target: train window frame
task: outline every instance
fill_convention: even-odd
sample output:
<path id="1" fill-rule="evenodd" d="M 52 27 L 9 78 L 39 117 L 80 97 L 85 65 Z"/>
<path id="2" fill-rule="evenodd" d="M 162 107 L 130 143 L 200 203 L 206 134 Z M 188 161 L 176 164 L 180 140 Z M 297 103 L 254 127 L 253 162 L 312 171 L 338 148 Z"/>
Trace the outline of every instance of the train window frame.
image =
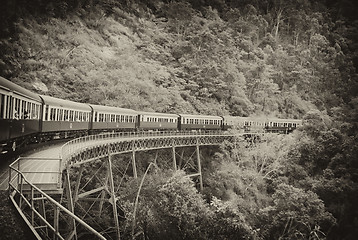
<path id="1" fill-rule="evenodd" d="M 98 112 L 96 111 L 94 111 L 93 116 L 93 120 L 92 118 L 93 122 L 98 122 Z"/>
<path id="2" fill-rule="evenodd" d="M 4 119 L 5 106 L 7 106 L 4 104 L 5 98 L 5 94 L 4 94 L 0 92 L 0 119 Z"/>

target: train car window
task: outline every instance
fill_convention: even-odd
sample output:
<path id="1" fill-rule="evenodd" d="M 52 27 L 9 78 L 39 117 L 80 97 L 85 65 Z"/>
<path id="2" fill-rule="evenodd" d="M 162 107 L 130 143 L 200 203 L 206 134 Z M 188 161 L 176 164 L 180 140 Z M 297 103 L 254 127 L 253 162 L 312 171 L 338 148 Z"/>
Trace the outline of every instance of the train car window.
<path id="1" fill-rule="evenodd" d="M 67 110 L 64 110 L 64 121 L 69 121 L 69 110 L 65 109 Z"/>
<path id="2" fill-rule="evenodd" d="M 4 94 L 0 94 L 0 119 L 3 119 L 4 117 L 5 107 L 5 103 L 4 105 L 5 98 Z"/>
<path id="3" fill-rule="evenodd" d="M 29 102 L 27 102 L 27 107 L 26 108 L 28 113 L 28 117 L 30 120 L 31 116 L 31 103 Z"/>
<path id="4" fill-rule="evenodd" d="M 29 115 L 29 119 L 35 119 L 34 113 L 35 109 L 35 105 L 37 104 L 31 103 L 30 102 L 28 109 Z M 47 115 L 43 116 L 47 118 L 44 120 L 48 120 L 48 115 L 49 115 L 48 111 L 49 111 L 47 108 Z M 42 117 L 39 115 L 36 117 L 39 119 Z M 43 114 L 45 114 L 44 112 Z"/>
<path id="5" fill-rule="evenodd" d="M 60 109 L 55 109 L 55 120 L 58 121 L 60 120 Z"/>
<path id="6" fill-rule="evenodd" d="M 50 114 L 49 118 L 50 116 L 49 120 L 52 121 L 54 120 L 54 110 L 52 107 L 50 110 Z"/>
<path id="7" fill-rule="evenodd" d="M 23 119 L 27 119 L 28 117 L 27 106 L 27 102 L 23 100 L 19 100 L 21 101 L 21 114 L 22 112 L 21 117 Z"/>
<path id="8" fill-rule="evenodd" d="M 111 122 L 115 122 L 115 115 L 113 114 L 111 114 Z"/>
<path id="9" fill-rule="evenodd" d="M 7 119 L 12 118 L 11 115 L 12 117 L 13 106 L 13 102 L 12 98 L 14 97 L 10 96 L 7 96 L 7 108 L 6 117 Z"/>
<path id="10" fill-rule="evenodd" d="M 128 116 L 125 116 L 125 122 L 128 122 L 129 119 Z"/>
<path id="11" fill-rule="evenodd" d="M 57 110 L 58 109 L 54 108 L 54 119 L 52 120 L 57 121 Z"/>
<path id="12" fill-rule="evenodd" d="M 19 102 L 17 98 L 15 98 L 13 99 L 14 105 L 13 115 L 12 118 L 14 119 L 18 119 L 19 117 L 19 111 L 18 102 Z"/>
<path id="13" fill-rule="evenodd" d="M 74 115 L 74 111 L 72 110 L 70 110 L 69 113 L 69 121 L 73 121 L 74 119 L 73 120 Z"/>
<path id="14" fill-rule="evenodd" d="M 28 107 L 29 115 L 29 119 L 33 119 L 33 107 L 34 103 L 30 103 L 30 101 Z M 45 111 L 42 113 L 44 115 L 41 117 L 44 117 Z"/>
<path id="15" fill-rule="evenodd" d="M 62 109 L 56 109 L 57 115 L 56 119 L 58 120 L 56 121 L 63 121 L 63 117 L 64 113 L 63 115 L 64 110 Z"/>

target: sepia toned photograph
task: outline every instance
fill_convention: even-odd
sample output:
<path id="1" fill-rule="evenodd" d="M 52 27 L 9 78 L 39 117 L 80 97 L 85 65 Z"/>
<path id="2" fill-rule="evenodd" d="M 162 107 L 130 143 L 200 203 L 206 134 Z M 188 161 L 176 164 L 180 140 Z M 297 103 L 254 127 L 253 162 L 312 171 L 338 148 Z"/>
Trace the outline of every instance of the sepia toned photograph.
<path id="1" fill-rule="evenodd" d="M 270 240 L 354 240 L 358 238 L 358 2 L 350 0 L 0 0 L 0 240 L 52 239 L 57 240 Z"/>

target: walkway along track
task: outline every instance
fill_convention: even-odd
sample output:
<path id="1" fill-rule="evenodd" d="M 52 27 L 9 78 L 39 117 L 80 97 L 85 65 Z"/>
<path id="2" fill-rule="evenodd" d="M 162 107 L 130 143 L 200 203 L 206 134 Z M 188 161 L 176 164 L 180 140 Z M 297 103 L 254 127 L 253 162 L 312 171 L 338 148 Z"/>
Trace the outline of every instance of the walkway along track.
<path id="1" fill-rule="evenodd" d="M 234 141 L 236 137 L 226 132 L 158 132 L 154 132 L 133 132 L 93 135 L 71 140 L 62 146 L 60 159 L 53 159 L 58 167 L 58 172 L 51 169 L 47 172 L 42 170 L 37 174 L 56 174 L 50 179 L 56 179 L 56 182 L 33 183 L 27 179 L 29 172 L 22 172 L 20 162 L 28 159 L 19 158 L 9 166 L 9 195 L 14 205 L 37 238 L 42 240 L 44 236 L 49 239 L 78 239 L 81 232 L 87 232 L 86 238 L 101 239 L 106 239 L 103 235 L 87 224 L 79 217 L 74 214 L 75 203 L 82 199 L 94 199 L 89 197 L 96 193 L 101 194 L 101 199 L 97 200 L 100 205 L 100 215 L 104 202 L 109 202 L 113 208 L 113 218 L 116 231 L 116 239 L 120 239 L 119 226 L 116 201 L 118 200 L 114 188 L 112 164 L 112 155 L 132 152 L 132 161 L 133 177 L 137 179 L 136 161 L 135 157 L 137 151 L 144 151 L 158 149 L 172 149 L 173 169 L 177 170 L 176 153 L 176 148 L 194 146 L 197 154 L 197 173 L 190 175 L 199 177 L 201 190 L 203 185 L 202 181 L 199 148 L 201 146 L 219 145 L 225 141 Z M 84 164 L 100 160 L 105 161 L 107 176 L 101 187 L 85 192 L 79 192 L 80 185 Z M 74 167 L 80 168 L 75 185 L 71 187 L 70 170 Z M 60 203 L 64 195 L 66 195 L 67 208 Z M 36 159 L 38 160 L 49 161 L 49 159 Z"/>

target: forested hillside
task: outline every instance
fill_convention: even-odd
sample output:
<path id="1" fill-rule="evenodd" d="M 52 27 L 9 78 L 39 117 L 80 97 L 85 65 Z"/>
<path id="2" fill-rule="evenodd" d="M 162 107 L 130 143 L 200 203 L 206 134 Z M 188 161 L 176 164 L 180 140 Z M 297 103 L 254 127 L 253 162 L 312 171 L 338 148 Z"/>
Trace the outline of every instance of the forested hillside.
<path id="1" fill-rule="evenodd" d="M 291 135 L 271 137 L 253 146 L 239 146 L 229 142 L 204 158 L 208 166 L 204 171 L 205 191 L 199 195 L 191 179 L 183 177 L 183 172 L 153 173 L 145 184 L 138 212 L 137 228 L 148 239 L 355 239 L 358 233 L 358 148 L 358 76 L 358 18 L 355 1 L 345 0 L 154 0 L 9 0 L 4 0 L 0 12 L 0 75 L 35 92 L 71 100 L 142 110 L 175 113 L 191 113 L 246 116 L 270 116 L 305 119 L 304 126 Z M 129 213 L 121 231 L 130 239 L 131 217 Z M 125 191 L 138 188 L 139 181 L 131 178 Z M 133 198 L 120 200 L 124 209 L 133 207 Z"/>
<path id="2" fill-rule="evenodd" d="M 334 108 L 350 102 L 358 88 L 355 66 L 357 62 L 356 50 L 357 26 L 352 9 L 349 1 L 271 1 L 227 1 L 221 0 L 183 1 L 131 0 L 123 1 L 107 0 L 87 1 L 83 0 L 71 1 L 33 1 L 30 5 L 26 0 L 5 1 L 1 16 L 0 75 L 37 92 L 78 101 L 165 112 L 183 112 L 208 114 L 259 115 L 263 114 L 283 117 L 300 118 L 311 109 L 330 112 Z"/>

